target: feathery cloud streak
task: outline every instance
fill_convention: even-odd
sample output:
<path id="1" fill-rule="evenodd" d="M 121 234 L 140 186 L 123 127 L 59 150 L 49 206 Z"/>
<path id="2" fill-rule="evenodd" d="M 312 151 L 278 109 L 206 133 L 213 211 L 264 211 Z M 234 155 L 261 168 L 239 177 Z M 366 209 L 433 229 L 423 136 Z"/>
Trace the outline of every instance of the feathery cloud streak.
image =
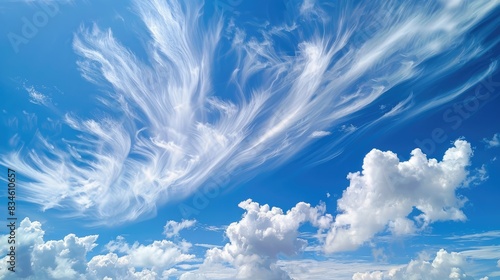
<path id="1" fill-rule="evenodd" d="M 147 57 L 142 59 L 115 38 L 111 30 L 103 30 L 96 26 L 79 30 L 74 39 L 74 49 L 82 57 L 78 64 L 84 78 L 102 87 L 112 88 L 112 94 L 99 97 L 108 116 L 101 119 L 87 119 L 67 113 L 63 121 L 74 131 L 73 139 L 49 139 L 40 134 L 42 148 L 35 151 L 24 148 L 4 157 L 2 163 L 29 177 L 24 190 L 28 201 L 42 205 L 44 209 L 68 206 L 72 214 L 90 216 L 103 223 L 120 223 L 153 213 L 158 205 L 189 195 L 210 178 L 241 170 L 249 174 L 257 168 L 273 167 L 296 155 L 315 138 L 310 136 L 316 131 L 328 131 L 334 127 L 349 124 L 363 110 L 371 108 L 379 97 L 403 82 L 422 77 L 431 80 L 455 71 L 484 52 L 489 47 L 479 45 L 486 34 L 479 35 L 475 40 L 467 39 L 466 34 L 498 5 L 499 1 L 465 1 L 458 4 L 382 1 L 353 6 L 343 3 L 327 18 L 318 3 L 308 8 L 308 13 L 298 13 L 280 26 L 264 27 L 258 38 L 246 35 L 244 27 L 235 22 L 233 30 L 225 28 L 224 20 L 219 14 L 207 20 L 202 15 L 203 3 L 193 2 L 187 5 L 173 1 L 135 1 L 135 8 L 148 30 Z M 214 69 L 220 66 L 219 50 L 229 43 L 223 40 L 223 32 L 232 37 L 228 53 L 235 58 L 232 74 L 226 81 L 237 89 L 228 99 L 213 84 Z M 430 100 L 420 100 L 397 110 L 397 114 L 408 113 L 424 107 Z M 421 64 L 437 56 L 439 64 L 427 69 Z M 338 145 L 345 135 L 331 136 L 332 146 Z M 279 39 L 287 42 L 286 47 L 274 43 Z M 379 24 L 375 27 L 365 25 L 376 20 Z M 364 121 L 365 128 L 376 121 Z M 396 96 L 403 101 L 408 96 Z"/>

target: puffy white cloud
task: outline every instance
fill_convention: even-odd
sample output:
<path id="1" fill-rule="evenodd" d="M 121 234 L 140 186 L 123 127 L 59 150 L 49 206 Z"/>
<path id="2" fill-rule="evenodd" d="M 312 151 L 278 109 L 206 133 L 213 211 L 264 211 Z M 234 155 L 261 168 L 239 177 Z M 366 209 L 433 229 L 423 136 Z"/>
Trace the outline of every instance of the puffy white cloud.
<path id="1" fill-rule="evenodd" d="M 107 248 L 112 252 L 117 251 L 121 253 L 125 253 L 128 260 L 139 267 L 148 267 L 156 271 L 160 271 L 171 267 L 175 264 L 189 260 L 195 257 L 194 255 L 184 254 L 191 246 L 191 244 L 184 241 L 179 244 L 176 244 L 167 240 L 155 241 L 151 244 L 147 245 L 140 244 L 136 242 L 132 246 L 124 242 L 123 238 L 119 238 L 117 242 L 112 242 Z"/>
<path id="2" fill-rule="evenodd" d="M 88 272 L 87 276 L 91 279 L 138 279 L 136 280 L 145 279 L 157 279 L 158 274 L 155 272 L 148 269 L 144 269 L 138 272 L 135 268 L 135 264 L 130 262 L 130 259 L 126 257 L 120 257 L 114 253 L 109 253 L 105 255 L 99 255 L 95 256 L 89 261 L 88 266 Z"/>
<path id="3" fill-rule="evenodd" d="M 181 222 L 177 222 L 172 220 L 167 222 L 164 228 L 164 233 L 168 239 L 174 236 L 178 236 L 179 232 L 183 229 L 185 229 L 194 226 L 196 222 L 196 220 L 184 220 L 184 218 Z"/>
<path id="4" fill-rule="evenodd" d="M 17 236 L 16 253 L 17 257 L 16 268 L 16 276 L 31 279 L 83 279 L 87 267 L 86 254 L 96 246 L 97 235 L 92 235 L 80 238 L 70 233 L 61 240 L 56 240 L 44 241 L 43 237 L 45 233 L 42 229 L 41 223 L 37 221 L 31 222 L 29 218 L 26 218 L 21 221 L 17 230 Z M 5 280 L 12 276 L 6 269 L 0 269 L 0 274 Z M 7 250 L 7 245 L 1 249 L 2 251 Z M 6 261 L 4 257 L 2 264 Z"/>
<path id="5" fill-rule="evenodd" d="M 307 241 L 298 238 L 298 228 L 307 221 L 321 230 L 329 228 L 332 220 L 332 215 L 324 215 L 325 209 L 324 205 L 312 207 L 308 204 L 301 202 L 285 213 L 280 208 L 274 207 L 270 208 L 267 204 L 262 206 L 250 199 L 240 203 L 239 207 L 246 211 L 240 221 L 230 224 L 226 230 L 226 235 L 230 241 L 222 249 L 214 248 L 207 251 L 205 264 L 227 262 L 236 268 L 237 272 L 235 277 L 239 279 L 292 279 L 277 264 L 278 254 L 293 255 L 305 248 Z"/>
<path id="6" fill-rule="evenodd" d="M 372 272 L 358 273 L 354 274 L 352 278 L 354 280 L 382 280 L 383 278 L 383 272 L 379 271 L 374 271 L 376 272 Z"/>
<path id="7" fill-rule="evenodd" d="M 374 149 L 367 154 L 364 159 L 362 172 L 350 173 L 347 177 L 350 181 L 350 186 L 343 192 L 343 196 L 338 201 L 338 209 L 340 213 L 336 216 L 334 224 L 326 237 L 325 251 L 331 252 L 355 249 L 370 239 L 376 234 L 387 230 L 397 235 L 411 234 L 433 222 L 446 220 L 463 221 L 467 218 L 461 209 L 466 199 L 456 195 L 456 190 L 461 187 L 468 175 L 467 168 L 472 152 L 470 144 L 463 140 L 456 140 L 453 147 L 448 149 L 445 153 L 442 161 L 427 158 L 420 149 L 413 150 L 408 161 L 400 161 L 395 153 L 390 151 L 384 152 Z M 411 216 L 412 212 L 416 215 Z"/>
<path id="8" fill-rule="evenodd" d="M 439 250 L 436 255 L 436 256 L 432 262 L 422 261 L 413 261 L 409 263 L 407 267 L 396 270 L 391 278 L 399 280 L 408 279 L 419 279 L 426 278 L 431 280 L 434 279 L 438 280 L 439 279 L 474 279 L 463 272 L 462 267 L 466 262 L 465 257 L 455 252 L 449 253 L 443 249 Z"/>
<path id="9" fill-rule="evenodd" d="M 472 277 L 463 271 L 463 267 L 466 263 L 465 257 L 459 253 L 455 252 L 449 253 L 443 249 L 442 249 L 437 252 L 436 256 L 432 261 L 420 260 L 413 260 L 407 265 L 401 268 L 389 270 L 390 271 L 384 273 L 380 271 L 360 273 L 353 274 L 352 280 L 416 280 L 420 279 L 433 280 L 451 279 L 456 280 L 472 280 Z"/>
<path id="10" fill-rule="evenodd" d="M 119 237 L 105 246 L 109 252 L 103 255 L 97 255 L 87 260 L 88 253 L 97 246 L 96 242 L 98 235 L 91 235 L 83 237 L 78 237 L 74 234 L 68 234 L 61 240 L 54 240 L 44 241 L 43 237 L 45 233 L 40 222 L 25 218 L 19 225 L 17 232 L 16 254 L 17 258 L 15 275 L 20 278 L 31 279 L 158 279 L 175 273 L 175 265 L 193 260 L 194 256 L 186 253 L 191 247 L 190 243 L 183 241 L 176 243 L 166 240 L 155 241 L 147 245 L 136 243 L 131 245 L 125 242 L 124 237 Z M 7 270 L 7 257 L 3 258 L 0 267 L 0 279 L 12 279 L 12 272 Z M 9 248 L 7 242 L 2 242 L 0 253 L 6 254 Z M 7 235 L 3 235 L 0 239 L 6 241 Z"/>
<path id="11" fill-rule="evenodd" d="M 500 133 L 495 133 L 491 139 L 484 138 L 483 141 L 484 142 L 486 143 L 486 147 L 489 148 L 497 147 L 500 146 Z"/>
<path id="12" fill-rule="evenodd" d="M 377 271 L 379 270 L 384 271 L 395 267 L 388 264 L 357 261 L 346 261 L 344 257 L 336 259 L 320 260 L 307 259 L 293 260 L 282 260 L 278 262 L 290 275 L 292 279 L 303 280 L 323 280 L 340 279 L 344 280 L 351 279 L 354 274 L 358 271 Z"/>
<path id="13" fill-rule="evenodd" d="M 97 235 L 88 236 L 80 238 L 73 234 L 69 234 L 62 240 L 51 240 L 34 246 L 31 258 L 31 263 L 32 269 L 35 274 L 41 273 L 43 275 L 47 275 L 52 279 L 75 279 L 79 276 L 86 273 L 87 263 L 86 256 L 96 245 Z"/>

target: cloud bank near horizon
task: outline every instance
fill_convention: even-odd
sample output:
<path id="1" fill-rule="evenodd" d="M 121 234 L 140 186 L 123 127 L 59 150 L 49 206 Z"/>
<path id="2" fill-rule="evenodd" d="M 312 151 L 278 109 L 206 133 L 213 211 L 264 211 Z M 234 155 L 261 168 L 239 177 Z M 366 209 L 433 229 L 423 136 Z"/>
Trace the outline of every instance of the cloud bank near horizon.
<path id="1" fill-rule="evenodd" d="M 408 279 L 413 277 L 429 279 L 473 279 L 464 272 L 466 257 L 498 259 L 497 245 L 486 248 L 473 247 L 460 253 L 439 250 L 433 262 L 422 259 L 414 260 L 406 265 L 380 265 L 359 263 L 347 269 L 349 264 L 331 260 L 315 261 L 315 266 L 308 265 L 313 260 L 302 257 L 295 261 L 293 257 L 302 256 L 310 244 L 314 244 L 314 253 L 324 257 L 331 253 L 356 249 L 374 240 L 376 236 L 401 236 L 415 233 L 438 221 L 463 221 L 466 217 L 462 210 L 466 200 L 457 191 L 475 176 L 467 171 L 472 154 L 471 145 L 464 140 L 456 140 L 453 146 L 446 151 L 441 161 L 429 159 L 418 148 L 412 151 L 412 156 L 406 161 L 400 161 L 396 154 L 390 151 L 384 152 L 374 149 L 365 156 L 362 171 L 348 174 L 350 185 L 337 202 L 338 207 L 336 217 L 328 213 L 324 203 L 314 206 L 304 202 L 299 202 L 287 211 L 248 199 L 237 204 L 244 212 L 240 220 L 225 227 L 226 244 L 222 246 L 200 246 L 207 248 L 204 258 L 192 254 L 192 244 L 181 237 L 180 231 L 196 228 L 197 220 L 167 221 L 162 231 L 167 239 L 155 240 L 148 244 L 129 243 L 121 236 L 107 243 L 101 253 L 88 257 L 97 244 L 97 235 L 79 237 L 74 234 L 67 234 L 63 239 L 45 241 L 41 223 L 25 217 L 17 231 L 16 251 L 18 264 L 16 275 L 29 279 L 102 279 L 107 277 L 133 279 L 256 279 L 305 279 L 309 275 L 321 275 L 312 279 L 331 279 L 331 273 L 320 273 L 335 267 L 344 267 L 339 273 L 344 278 L 346 271 L 350 272 L 353 279 Z M 492 231 L 486 233 L 452 237 L 457 239 L 499 238 L 498 232 Z M 9 252 L 8 235 L 1 235 L 0 253 Z M 310 225 L 316 234 L 301 234 L 305 223 Z M 0 270 L 10 274 L 6 268 L 9 255 L 2 259 Z M 420 213 L 413 213 L 413 208 L 419 209 Z M 485 256 L 485 249 L 493 252 Z M 283 260 L 284 255 L 293 259 Z M 0 279 L 6 275 L 0 273 Z"/>

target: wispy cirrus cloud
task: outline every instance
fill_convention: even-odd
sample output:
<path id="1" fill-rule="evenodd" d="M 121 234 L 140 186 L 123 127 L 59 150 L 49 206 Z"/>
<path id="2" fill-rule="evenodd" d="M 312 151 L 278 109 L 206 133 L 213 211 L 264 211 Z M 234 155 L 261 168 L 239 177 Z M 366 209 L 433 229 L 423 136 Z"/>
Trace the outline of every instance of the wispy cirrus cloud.
<path id="1" fill-rule="evenodd" d="M 500 231 L 489 231 L 485 232 L 458 236 L 453 236 L 445 238 L 445 239 L 456 240 L 460 240 L 474 242 L 489 240 L 500 238 Z"/>
<path id="2" fill-rule="evenodd" d="M 190 195 L 210 178 L 242 170 L 249 176 L 258 168 L 271 168 L 300 153 L 313 139 L 314 131 L 328 131 L 356 118 L 357 114 L 372 107 L 378 108 L 376 100 L 401 83 L 417 78 L 434 79 L 457 70 L 483 53 L 489 46 L 479 46 L 483 33 L 473 40 L 466 39 L 470 30 L 498 5 L 498 1 L 466 1 L 456 6 L 437 3 L 376 1 L 356 6 L 341 4 L 340 12 L 328 17 L 311 16 L 314 9 L 324 9 L 319 2 L 295 6 L 297 10 L 307 8 L 307 12 L 288 19 L 283 26 L 262 27 L 259 38 L 245 35 L 244 27 L 232 21 L 234 33 L 224 34 L 237 41 L 231 44 L 221 38 L 225 29 L 225 20 L 219 14 L 208 20 L 202 17 L 203 3 L 197 1 L 186 4 L 175 1 L 135 1 L 135 8 L 148 32 L 146 58 L 140 57 L 116 39 L 111 30 L 103 30 L 97 26 L 83 27 L 76 33 L 73 44 L 75 52 L 81 57 L 78 65 L 83 77 L 96 85 L 112 89 L 109 95 L 99 97 L 108 116 L 99 119 L 87 118 L 67 113 L 63 120 L 73 132 L 74 138 L 45 139 L 37 152 L 22 150 L 3 156 L 1 163 L 16 169 L 30 179 L 24 185 L 25 200 L 42 205 L 44 209 L 63 207 L 71 210 L 68 214 L 90 217 L 101 223 L 121 223 L 154 214 L 157 206 Z M 214 71 L 222 58 L 217 50 L 224 49 L 234 58 L 226 82 L 231 88 L 229 95 L 213 85 Z M 402 105 L 390 115 L 423 113 L 425 106 L 434 100 L 423 97 L 416 103 L 404 102 L 409 97 L 396 94 Z M 330 149 L 341 143 L 348 135 L 332 137 Z M 432 70 L 421 66 L 424 62 L 439 57 Z M 378 121 L 364 121 L 362 128 L 353 133 L 361 133 Z M 376 29 L 368 25 L 367 16 L 378 19 Z M 286 48 L 274 43 L 275 37 L 286 42 Z M 383 15 L 398 14 L 394 17 L 377 17 Z"/>
<path id="3" fill-rule="evenodd" d="M 25 90 L 28 92 L 30 100 L 30 102 L 35 104 L 47 106 L 51 104 L 51 98 L 46 95 L 37 90 L 36 90 L 34 86 L 24 86 Z"/>
<path id="4" fill-rule="evenodd" d="M 330 133 L 332 132 L 326 131 L 313 131 L 310 136 L 310 137 L 315 138 L 319 138 L 324 137 L 332 134 Z"/>

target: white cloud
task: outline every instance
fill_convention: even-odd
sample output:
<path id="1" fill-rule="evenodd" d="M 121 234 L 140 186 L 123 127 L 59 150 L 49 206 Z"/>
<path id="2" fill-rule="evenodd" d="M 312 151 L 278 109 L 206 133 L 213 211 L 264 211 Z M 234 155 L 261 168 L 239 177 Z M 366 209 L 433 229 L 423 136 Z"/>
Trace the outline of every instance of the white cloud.
<path id="1" fill-rule="evenodd" d="M 367 154 L 364 159 L 362 172 L 350 173 L 347 177 L 350 181 L 350 185 L 344 192 L 342 197 L 337 201 L 339 213 L 335 218 L 335 222 L 326 239 L 325 250 L 329 252 L 352 250 L 357 248 L 379 233 L 387 230 L 397 235 L 411 234 L 433 222 L 446 220 L 463 221 L 467 218 L 461 209 L 466 199 L 457 196 L 456 191 L 465 181 L 468 173 L 466 169 L 472 154 L 471 144 L 463 140 L 457 140 L 454 147 L 448 149 L 440 162 L 435 159 L 429 159 L 418 149 L 413 150 L 408 161 L 401 162 L 393 151 L 384 152 L 374 149 Z M 415 208 L 419 211 L 418 215 L 409 217 Z"/>
<path id="2" fill-rule="evenodd" d="M 459 236 L 454 236 L 445 238 L 445 239 L 456 240 L 461 240 L 475 242 L 491 240 L 495 239 L 500 238 L 500 230 L 496 230 L 494 231 L 489 231 L 480 233 L 463 235 Z"/>
<path id="3" fill-rule="evenodd" d="M 460 250 L 460 254 L 468 258 L 472 259 L 475 263 L 475 267 L 476 275 L 487 275 L 490 277 L 500 276 L 500 271 L 494 269 L 495 265 L 500 258 L 500 245 L 483 245 L 485 246 L 469 246 L 465 247 Z M 491 240 L 497 238 L 494 233 L 492 234 L 485 233 L 484 235 L 476 236 L 470 238 L 464 239 L 459 240 L 462 241 L 470 241 L 470 244 L 473 245 L 484 243 L 485 244 L 498 244 L 497 240 L 493 241 Z"/>
<path id="4" fill-rule="evenodd" d="M 480 184 L 489 179 L 488 173 L 484 164 L 481 167 L 474 170 L 475 173 L 472 178 L 472 182 L 477 185 L 478 184 Z"/>
<path id="5" fill-rule="evenodd" d="M 472 279 L 465 269 L 470 267 L 465 256 L 459 253 L 453 252 L 449 253 L 444 250 L 440 250 L 432 259 L 428 256 L 421 255 L 417 260 L 413 260 L 408 263 L 403 265 L 397 264 L 354 261 L 346 261 L 344 256 L 338 259 L 316 260 L 311 259 L 281 260 L 277 261 L 277 266 L 288 274 L 290 278 L 304 280 L 323 280 L 338 279 L 346 280 L 350 279 L 355 280 L 411 280 L 415 279 L 438 280 L 447 279 L 460 280 L 467 280 Z M 209 266 L 202 266 L 199 271 L 193 271 L 185 273 L 186 277 L 193 277 L 185 279 L 235 279 L 235 270 L 212 262 Z M 272 279 L 283 279 L 276 277 Z"/>
<path id="6" fill-rule="evenodd" d="M 96 255 L 87 261 L 87 254 L 96 247 L 97 234 L 78 238 L 75 234 L 68 234 L 63 239 L 44 241 L 44 233 L 41 223 L 37 221 L 32 222 L 26 217 L 19 225 L 17 230 L 16 263 L 16 276 L 27 279 L 157 279 L 163 275 L 169 275 L 176 272 L 174 266 L 180 263 L 191 262 L 195 256 L 186 252 L 192 247 L 190 243 L 183 241 L 176 243 L 166 240 L 155 241 L 147 245 L 136 243 L 131 245 L 125 242 L 124 238 L 118 237 L 116 241 L 110 242 L 105 248 L 109 251 L 102 255 Z M 7 270 L 7 257 L 2 258 L 0 266 L 0 279 L 12 279 L 12 272 Z M 9 246 L 7 242 L 2 242 L 0 253 L 6 255 Z M 3 235 L 0 239 L 6 241 L 8 235 Z"/>
<path id="7" fill-rule="evenodd" d="M 36 90 L 33 86 L 24 86 L 25 89 L 28 93 L 30 98 L 30 102 L 35 104 L 42 105 L 46 106 L 51 105 L 51 101 L 49 97 Z"/>
<path id="8" fill-rule="evenodd" d="M 160 241 L 155 241 L 149 245 L 144 245 L 135 243 L 131 246 L 125 243 L 120 244 L 119 251 L 125 253 L 128 260 L 135 265 L 142 267 L 148 267 L 155 271 L 160 271 L 171 267 L 175 264 L 189 260 L 195 257 L 194 255 L 184 254 L 191 246 L 191 244 L 187 243 L 176 244 L 167 240 L 162 240 Z"/>
<path id="9" fill-rule="evenodd" d="M 327 131 L 314 131 L 313 133 L 312 131 L 311 137 L 314 138 L 320 138 L 326 136 L 331 135 L 331 132 Z"/>
<path id="10" fill-rule="evenodd" d="M 315 0 L 304 0 L 300 8 L 300 12 L 301 14 L 305 14 L 312 10 L 313 10 L 315 4 Z"/>
<path id="11" fill-rule="evenodd" d="M 139 57 L 115 38 L 111 30 L 103 30 L 96 26 L 77 31 L 73 43 L 74 50 L 82 59 L 77 63 L 83 77 L 106 90 L 109 95 L 98 97 L 105 112 L 111 111 L 113 116 L 95 119 L 67 114 L 63 121 L 68 127 L 68 136 L 64 140 L 39 136 L 48 143 L 34 153 L 27 147 L 0 157 L 0 164 L 14 168 L 29 178 L 29 182 L 21 182 L 25 199 L 46 209 L 59 208 L 77 215 L 92 217 L 96 223 L 109 224 L 134 220 L 141 216 L 154 215 L 157 206 L 193 194 L 209 180 L 231 174 L 238 179 L 255 174 L 255 168 L 272 168 L 297 154 L 315 139 L 309 136 L 315 131 L 324 131 L 355 118 L 362 128 L 368 128 L 376 120 L 359 117 L 364 110 L 371 109 L 377 99 L 401 83 L 414 78 L 444 76 L 444 72 L 458 69 L 488 49 L 481 40 L 488 32 L 481 33 L 469 41 L 470 30 L 498 5 L 497 1 L 481 0 L 466 2 L 458 7 L 377 1 L 366 2 L 353 13 L 351 5 L 343 5 L 338 17 L 300 17 L 300 9 L 319 12 L 314 1 L 305 1 L 295 8 L 297 16 L 293 21 L 294 29 L 266 28 L 258 31 L 260 39 L 248 35 L 226 52 L 233 56 L 227 64 L 219 57 L 224 20 L 220 17 L 204 18 L 201 1 L 184 5 L 181 1 L 135 0 L 134 5 L 147 30 L 145 57 Z M 220 63 L 233 72 L 225 81 L 243 98 L 223 99 L 224 94 L 211 83 Z M 439 100 L 450 100 L 444 92 L 430 100 L 423 96 L 417 104 L 401 107 L 398 113 L 414 110 L 423 113 Z M 361 37 L 372 22 L 369 18 L 378 12 L 399 15 L 385 18 L 368 36 Z M 332 155 L 331 149 L 342 143 L 344 135 L 337 135 L 317 156 Z M 283 56 L 284 50 L 272 38 L 298 43 L 286 45 L 286 52 L 295 52 L 294 56 Z M 419 67 L 426 61 L 440 56 L 435 68 L 427 69 Z M 237 21 L 232 21 L 236 28 L 243 29 Z M 406 225 L 396 222 L 401 230 Z M 363 14 L 362 18 L 350 14 Z"/>
<path id="12" fill-rule="evenodd" d="M 343 132 L 347 133 L 351 133 L 357 130 L 357 127 L 356 127 L 352 124 L 348 125 L 342 125 L 340 129 Z"/>
<path id="13" fill-rule="evenodd" d="M 499 133 L 495 133 L 491 139 L 484 138 L 483 141 L 484 142 L 486 143 L 486 147 L 489 148 L 497 147 L 500 146 L 500 135 Z"/>
<path id="14" fill-rule="evenodd" d="M 348 261 L 336 259 L 317 261 L 319 260 L 304 259 L 302 260 L 283 260 L 278 262 L 290 275 L 292 279 L 309 280 L 329 280 L 333 279 L 337 280 L 350 280 L 357 271 L 364 271 L 381 270 L 385 271 L 395 267 L 393 265 L 377 263 Z"/>
<path id="15" fill-rule="evenodd" d="M 222 246 L 217 245 L 213 244 L 197 243 L 196 243 L 193 245 L 200 247 L 211 249 L 211 248 L 222 247 Z"/>
<path id="16" fill-rule="evenodd" d="M 89 261 L 88 266 L 88 274 L 89 279 L 138 279 L 136 280 L 145 279 L 156 279 L 158 274 L 148 269 L 144 269 L 138 272 L 135 268 L 135 264 L 130 262 L 130 259 L 126 257 L 120 257 L 114 253 L 109 253 L 105 255 L 98 255 L 94 257 Z"/>
<path id="17" fill-rule="evenodd" d="M 477 246 L 469 248 L 460 252 L 462 255 L 470 257 L 477 259 L 481 259 L 492 260 L 500 258 L 500 245 L 491 245 L 489 246 Z"/>
<path id="18" fill-rule="evenodd" d="M 453 252 L 449 253 L 443 249 L 442 249 L 437 252 L 436 256 L 432 261 L 420 260 L 413 260 L 407 265 L 401 268 L 390 270 L 386 272 L 377 271 L 373 272 L 357 273 L 351 278 L 354 280 L 401 280 L 415 279 L 438 280 L 450 279 L 457 280 L 470 280 L 474 279 L 463 271 L 463 267 L 466 263 L 465 257 L 459 253 Z"/>
<path id="19" fill-rule="evenodd" d="M 411 106 L 412 98 L 413 96 L 410 94 L 405 100 L 400 102 L 383 115 L 382 118 L 394 117 L 405 111 Z"/>
<path id="20" fill-rule="evenodd" d="M 17 230 L 18 243 L 16 247 L 17 262 L 16 271 L 17 276 L 22 277 L 28 277 L 32 279 L 79 279 L 86 271 L 86 255 L 90 251 L 98 244 L 94 244 L 98 236 L 93 235 L 80 238 L 70 233 L 61 240 L 52 240 L 44 242 L 43 237 L 45 233 L 41 227 L 41 223 L 36 221 L 32 222 L 27 218 L 21 221 Z M 10 272 L 3 267 L 0 271 L 1 276 L 7 279 L 11 276 Z M 6 251 L 8 247 L 7 241 L 2 244 L 2 251 Z M 6 263 L 6 257 L 2 261 L 2 266 Z"/>
<path id="21" fill-rule="evenodd" d="M 353 275 L 352 279 L 355 280 L 383 280 L 383 272 L 379 271 L 374 271 L 374 272 L 356 273 Z"/>
<path id="22" fill-rule="evenodd" d="M 241 279 L 292 279 L 285 271 L 277 265 L 277 258 L 279 254 L 294 255 L 303 250 L 308 242 L 298 238 L 298 229 L 303 223 L 308 222 L 320 229 L 325 229 L 329 227 L 332 219 L 331 215 L 324 215 L 325 209 L 324 205 L 312 207 L 308 204 L 301 202 L 285 213 L 279 208 L 274 207 L 270 208 L 267 204 L 262 206 L 250 200 L 240 202 L 239 207 L 246 210 L 241 220 L 229 225 L 226 232 L 229 242 L 222 249 L 214 248 L 207 251 L 205 265 L 210 266 L 214 263 L 220 263 L 227 262 L 236 268 L 236 278 Z"/>
<path id="23" fill-rule="evenodd" d="M 181 222 L 177 222 L 172 220 L 167 222 L 164 228 L 164 232 L 167 238 L 170 238 L 174 236 L 178 236 L 179 232 L 184 229 L 189 228 L 195 225 L 196 221 L 197 220 L 182 220 Z"/>
<path id="24" fill-rule="evenodd" d="M 239 207 L 245 210 L 241 220 L 230 224 L 225 231 L 229 241 L 223 248 L 217 248 L 203 243 L 196 246 L 211 247 L 207 252 L 204 264 L 189 253 L 192 244 L 183 240 L 175 243 L 167 240 L 154 241 L 150 244 L 128 243 L 120 236 L 106 245 L 102 254 L 95 255 L 87 262 L 87 255 L 96 247 L 97 235 L 79 237 L 74 234 L 68 234 L 63 239 L 44 241 L 44 233 L 41 223 L 36 221 L 32 222 L 27 218 L 22 221 L 18 230 L 18 276 L 30 279 L 167 279 L 179 277 L 186 280 L 223 279 L 309 279 L 313 280 L 340 279 L 391 279 L 395 280 L 404 279 L 471 279 L 464 271 L 465 257 L 471 257 L 475 259 L 499 259 L 499 246 L 474 247 L 459 253 L 448 253 L 441 249 L 432 261 L 426 261 L 427 257 L 412 261 L 404 266 L 381 263 L 342 261 L 331 259 L 321 261 L 306 259 L 279 260 L 280 255 L 294 256 L 302 252 L 307 244 L 306 240 L 301 239 L 300 228 L 304 223 L 309 223 L 319 230 L 317 236 L 324 236 L 323 232 L 332 226 L 332 216 L 325 213 L 326 209 L 324 204 L 313 207 L 302 201 L 285 213 L 279 208 L 259 204 L 249 199 L 240 203 Z M 6 258 L 3 258 L 0 267 L 0 279 L 11 279 L 6 276 Z M 464 238 L 473 240 L 487 236 L 496 236 L 495 231 L 478 235 L 464 236 Z M 0 253 L 5 255 L 7 249 L 6 234 L 0 237 L 1 244 Z M 179 229 L 181 223 L 174 223 Z"/>
<path id="25" fill-rule="evenodd" d="M 209 231 L 220 232 L 224 232 L 226 230 L 227 226 L 218 226 L 208 225 L 210 226 L 206 226 L 203 228 Z"/>
<path id="26" fill-rule="evenodd" d="M 498 266 L 500 269 L 500 260 L 498 260 L 497 264 L 497 268 Z"/>
<path id="27" fill-rule="evenodd" d="M 179 280 L 204 280 L 209 279 L 204 276 L 204 275 L 196 273 L 190 272 L 186 272 L 180 276 Z"/>

